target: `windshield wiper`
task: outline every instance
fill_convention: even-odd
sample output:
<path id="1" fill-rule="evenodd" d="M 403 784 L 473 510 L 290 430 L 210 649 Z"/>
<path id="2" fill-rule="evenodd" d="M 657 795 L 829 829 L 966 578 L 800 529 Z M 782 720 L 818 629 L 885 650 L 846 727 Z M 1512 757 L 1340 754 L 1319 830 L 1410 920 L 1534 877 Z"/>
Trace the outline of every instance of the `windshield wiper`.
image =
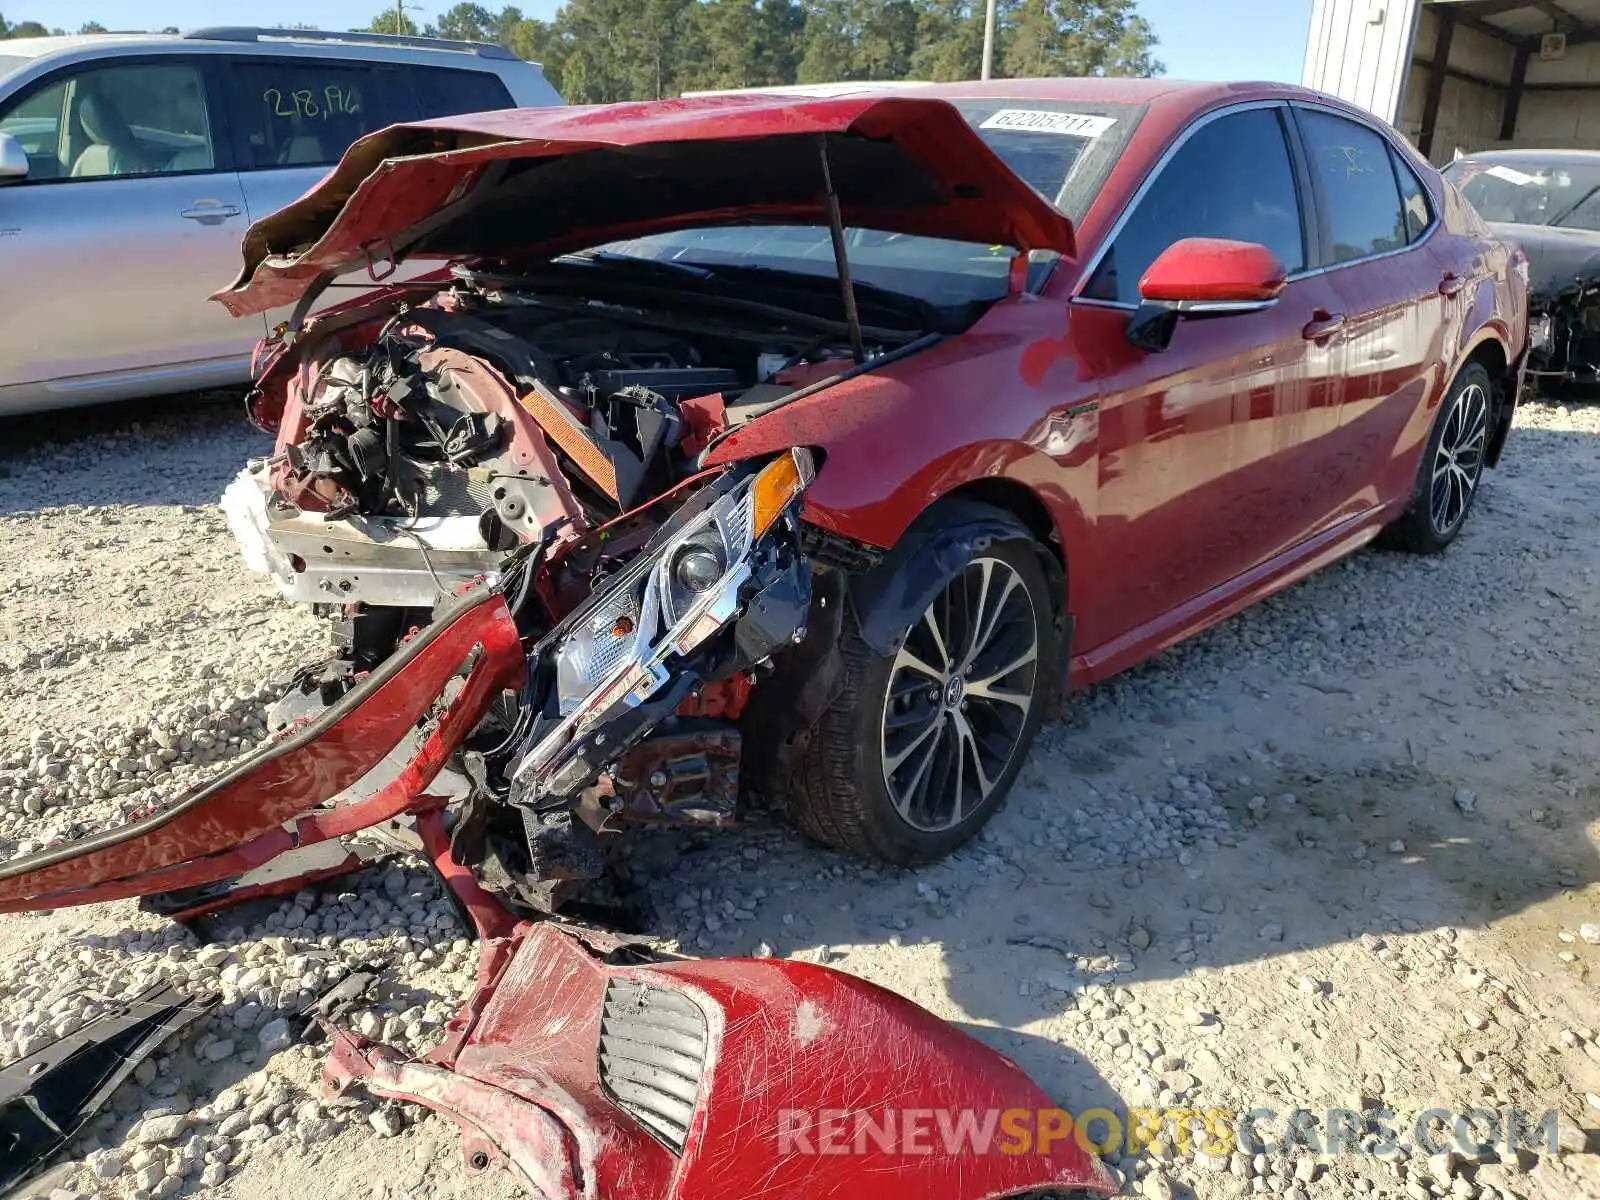
<path id="1" fill-rule="evenodd" d="M 1580 209 L 1600 191 L 1600 183 L 1597 183 L 1585 192 L 1579 200 L 1562 212 L 1556 217 L 1549 221 L 1549 226 L 1556 227 Z"/>
<path id="2" fill-rule="evenodd" d="M 559 256 L 550 260 L 555 263 L 614 266 L 646 272 L 664 273 L 704 280 L 715 278 L 715 273 L 708 269 L 685 262 L 642 257 L 601 250 L 589 250 Z"/>

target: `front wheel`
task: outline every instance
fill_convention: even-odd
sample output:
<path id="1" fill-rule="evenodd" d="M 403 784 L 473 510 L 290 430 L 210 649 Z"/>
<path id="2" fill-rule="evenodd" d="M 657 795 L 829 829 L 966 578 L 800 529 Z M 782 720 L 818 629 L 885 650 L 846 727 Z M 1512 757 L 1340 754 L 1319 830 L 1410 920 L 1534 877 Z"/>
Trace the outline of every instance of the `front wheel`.
<path id="1" fill-rule="evenodd" d="M 815 730 L 791 789 L 791 809 L 804 830 L 822 842 L 865 856 L 908 865 L 940 859 L 974 835 L 1002 804 L 1041 722 L 1055 671 L 1059 669 L 1054 607 L 1035 541 L 1019 523 L 1014 536 L 990 541 L 947 574 L 930 603 L 900 633 L 890 654 L 880 654 L 867 644 L 851 618 L 846 619 L 840 651 L 845 671 L 843 692 Z M 878 569 L 915 574 L 921 564 L 890 561 Z"/>
<path id="2" fill-rule="evenodd" d="M 1460 373 L 1443 401 L 1420 463 L 1410 505 L 1405 514 L 1385 530 L 1383 540 L 1389 547 L 1425 554 L 1438 554 L 1456 538 L 1466 521 L 1482 475 L 1493 408 L 1493 388 L 1487 371 L 1480 363 L 1469 363 Z"/>

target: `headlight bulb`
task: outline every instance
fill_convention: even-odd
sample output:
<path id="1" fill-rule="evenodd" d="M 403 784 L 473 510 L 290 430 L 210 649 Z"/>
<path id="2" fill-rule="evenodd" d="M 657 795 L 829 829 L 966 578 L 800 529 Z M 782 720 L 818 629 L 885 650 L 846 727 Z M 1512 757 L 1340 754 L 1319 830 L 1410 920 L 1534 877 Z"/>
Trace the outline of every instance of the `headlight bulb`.
<path id="1" fill-rule="evenodd" d="M 725 568 L 721 555 L 715 548 L 697 544 L 690 544 L 679 551 L 674 561 L 673 570 L 677 582 L 692 593 L 699 594 L 711 589 L 723 576 Z"/>

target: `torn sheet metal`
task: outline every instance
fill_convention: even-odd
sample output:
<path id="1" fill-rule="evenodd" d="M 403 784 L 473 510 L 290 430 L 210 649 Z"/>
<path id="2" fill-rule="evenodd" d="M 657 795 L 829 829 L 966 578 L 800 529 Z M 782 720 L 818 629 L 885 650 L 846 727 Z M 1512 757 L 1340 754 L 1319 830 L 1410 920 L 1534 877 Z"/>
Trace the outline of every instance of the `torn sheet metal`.
<path id="1" fill-rule="evenodd" d="M 501 689 L 519 684 L 526 668 L 519 636 L 501 595 L 485 588 L 461 598 L 319 717 L 255 752 L 216 780 L 131 823 L 0 865 L 0 912 L 33 910 L 178 891 L 248 875 L 289 853 L 429 807 L 436 801 L 424 793 Z M 416 729 L 423 733 L 405 767 L 369 795 L 350 804 L 324 808 L 325 802 L 358 784 Z"/>
<path id="2" fill-rule="evenodd" d="M 43 1169 L 89 1119 L 95 1115 L 132 1071 L 174 1034 L 199 1019 L 217 1004 L 214 993 L 189 999 L 171 985 L 155 985 L 129 1000 L 115 1005 L 78 1030 L 0 1070 L 0 1194 L 10 1190 Z"/>

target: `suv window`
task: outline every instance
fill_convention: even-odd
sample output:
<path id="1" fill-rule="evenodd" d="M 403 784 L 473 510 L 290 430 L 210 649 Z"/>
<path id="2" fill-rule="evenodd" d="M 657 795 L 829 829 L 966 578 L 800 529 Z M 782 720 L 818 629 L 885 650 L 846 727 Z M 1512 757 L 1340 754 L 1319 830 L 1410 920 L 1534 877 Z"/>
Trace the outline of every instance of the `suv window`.
<path id="1" fill-rule="evenodd" d="M 1400 189 L 1408 238 L 1412 242 L 1417 241 L 1432 223 L 1431 210 L 1425 189 L 1416 175 L 1399 154 L 1391 147 L 1390 152 Z"/>
<path id="2" fill-rule="evenodd" d="M 91 69 L 56 79 L 0 115 L 0 128 L 21 140 L 30 158 L 30 172 L 25 182 L 215 170 L 214 146 L 201 75 L 193 65 L 165 62 Z"/>
<path id="3" fill-rule="evenodd" d="M 1324 265 L 1336 264 L 1403 247 L 1409 242 L 1407 215 L 1403 209 L 1387 141 L 1374 130 L 1356 122 L 1315 110 L 1303 109 L 1298 113 L 1301 129 L 1327 225 Z"/>
<path id="4" fill-rule="evenodd" d="M 1084 291 L 1086 297 L 1138 305 L 1138 282 L 1157 257 L 1175 242 L 1188 237 L 1214 237 L 1262 243 L 1274 252 L 1292 275 L 1306 267 L 1301 208 L 1278 109 L 1262 108 L 1228 114 L 1199 127 L 1168 161 L 1129 217 Z"/>
<path id="5" fill-rule="evenodd" d="M 423 119 L 514 107 L 513 98 L 499 77 L 487 72 L 441 68 L 413 67 L 412 74 Z"/>
<path id="6" fill-rule="evenodd" d="M 404 72 L 397 68 L 382 68 L 354 62 L 258 58 L 233 60 L 225 74 L 225 85 L 241 168 L 252 169 L 328 165 L 336 163 L 353 140 L 391 124 L 417 119 L 416 103 Z"/>

